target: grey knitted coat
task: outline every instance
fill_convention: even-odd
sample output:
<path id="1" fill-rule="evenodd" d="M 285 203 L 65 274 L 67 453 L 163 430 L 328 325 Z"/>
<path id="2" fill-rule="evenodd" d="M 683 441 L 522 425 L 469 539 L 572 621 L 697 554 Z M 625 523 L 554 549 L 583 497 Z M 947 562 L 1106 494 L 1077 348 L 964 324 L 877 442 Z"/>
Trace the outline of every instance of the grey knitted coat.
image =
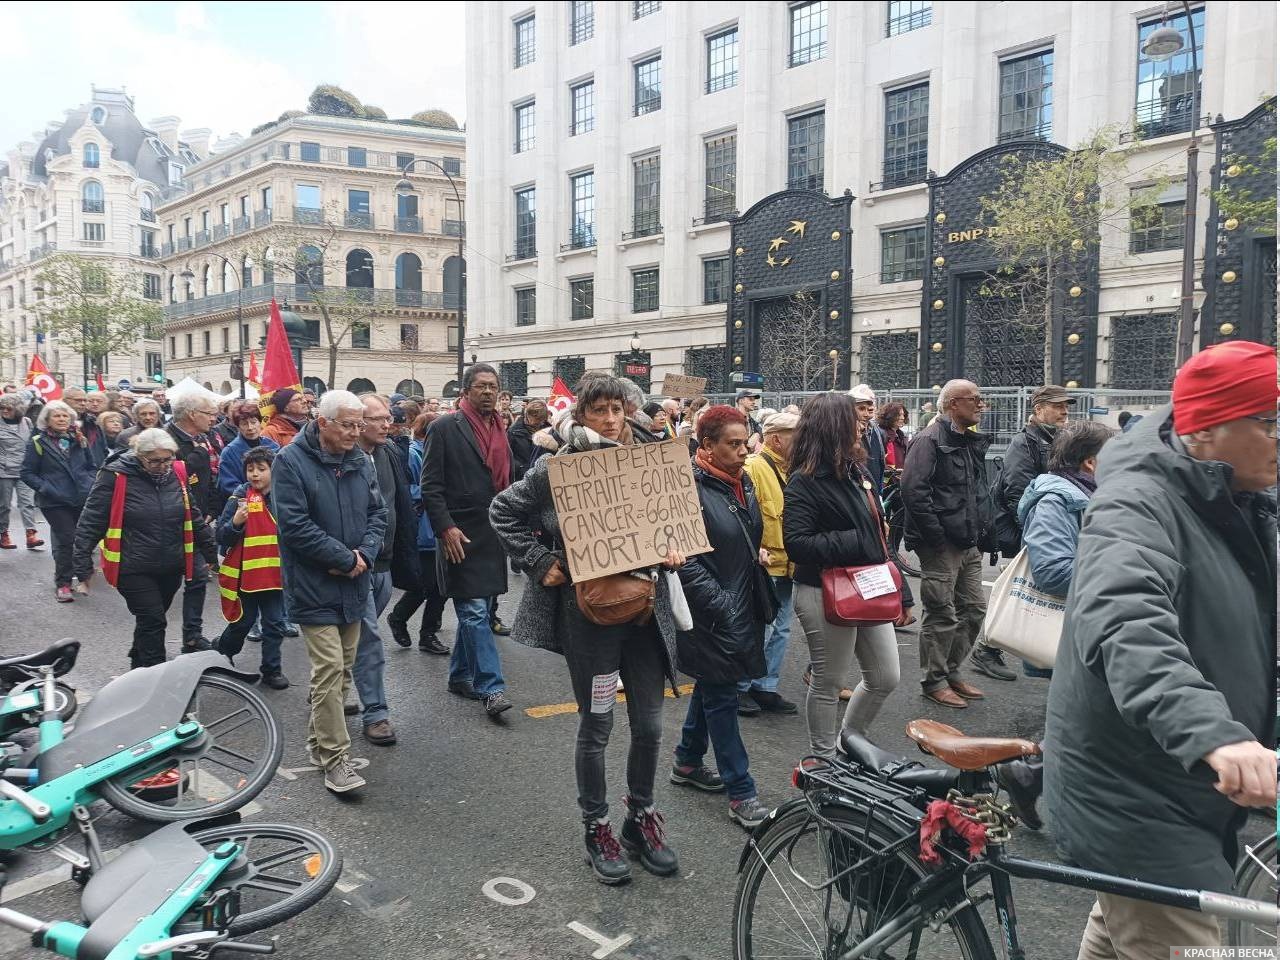
<path id="1" fill-rule="evenodd" d="M 32 432 L 32 424 L 26 417 L 22 417 L 15 423 L 9 423 L 0 418 L 0 478 L 15 478 L 19 477 L 28 442 Z"/>
<path id="2" fill-rule="evenodd" d="M 543 587 L 541 580 L 557 560 L 568 578 L 568 565 L 563 549 L 547 471 L 548 457 L 541 457 L 533 463 L 522 479 L 496 495 L 490 507 L 490 522 L 513 565 L 529 578 L 511 630 L 511 638 L 522 644 L 563 654 L 561 631 L 571 622 L 564 611 L 577 602 L 572 582 L 560 587 Z M 676 631 L 670 599 L 667 576 L 663 573 L 658 576 L 654 618 L 666 656 L 665 673 L 675 690 Z M 548 549 L 546 542 L 555 543 L 559 549 Z M 563 450 L 557 456 L 574 455 Z M 534 532 L 542 531 L 541 540 Z"/>

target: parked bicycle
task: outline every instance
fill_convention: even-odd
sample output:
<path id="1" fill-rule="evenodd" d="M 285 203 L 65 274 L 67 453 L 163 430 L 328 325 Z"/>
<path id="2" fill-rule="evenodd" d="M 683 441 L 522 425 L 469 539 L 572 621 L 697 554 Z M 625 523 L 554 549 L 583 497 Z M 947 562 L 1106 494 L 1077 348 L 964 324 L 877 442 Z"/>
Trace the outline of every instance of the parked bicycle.
<path id="1" fill-rule="evenodd" d="M 984 960 L 996 956 L 979 905 L 992 900 L 1007 958 L 1022 960 L 1025 956 L 1018 928 L 1011 878 L 1035 879 L 1208 913 L 1228 920 L 1231 944 L 1245 944 L 1274 933 L 1280 914 L 1275 901 L 1168 887 L 1008 854 L 1007 847 L 1018 821 L 999 794 L 992 768 L 1002 762 L 1038 753 L 1038 745 L 1026 740 L 967 737 L 942 723 L 919 719 L 908 725 L 908 735 L 925 751 L 951 765 L 949 769 L 928 768 L 882 750 L 854 732 L 841 735 L 842 759 L 804 758 L 792 777 L 803 795 L 775 810 L 753 835 L 742 854 L 734 915 L 734 959 L 749 960 L 780 956 L 846 960 L 868 957 L 931 960 Z M 945 799 L 961 824 L 977 825 L 972 845 L 946 830 L 933 848 L 941 863 L 926 864 L 932 853 L 921 846 L 921 824 L 932 801 Z M 1275 882 L 1273 867 L 1246 876 L 1248 897 L 1264 895 L 1266 884 Z M 976 893 L 982 880 L 990 880 L 990 892 Z"/>
<path id="2" fill-rule="evenodd" d="M 22 729 L 37 726 L 42 710 L 42 680 L 44 667 L 51 668 L 55 677 L 61 677 L 74 668 L 80 647 L 80 641 L 64 639 L 36 653 L 26 654 L 0 660 L 0 734 L 0 738 L 8 738 Z M 64 723 L 75 715 L 78 705 L 75 690 L 64 683 L 56 682 L 57 710 Z"/>

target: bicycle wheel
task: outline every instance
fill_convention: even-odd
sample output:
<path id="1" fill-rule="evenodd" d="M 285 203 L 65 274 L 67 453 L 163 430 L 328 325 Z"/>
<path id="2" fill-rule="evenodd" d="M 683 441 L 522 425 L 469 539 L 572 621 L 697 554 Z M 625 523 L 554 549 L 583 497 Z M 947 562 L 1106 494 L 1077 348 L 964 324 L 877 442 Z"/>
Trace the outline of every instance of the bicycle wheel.
<path id="1" fill-rule="evenodd" d="M 780 957 L 831 960 L 842 956 L 906 907 L 906 894 L 925 873 L 910 845 L 867 865 L 866 869 L 840 877 L 840 873 L 872 850 L 880 849 L 897 839 L 888 829 L 873 821 L 869 829 L 863 813 L 842 807 L 823 806 L 819 813 L 839 830 L 811 818 L 808 806 L 800 806 L 779 818 L 760 839 L 742 872 L 735 897 L 733 960 L 757 960 Z M 992 946 L 978 911 L 970 906 L 953 915 L 935 932 L 924 918 L 891 947 L 892 955 L 930 960 L 995 960 Z M 796 874 L 820 889 L 815 890 L 797 878 Z"/>
<path id="2" fill-rule="evenodd" d="M 78 702 L 75 689 L 59 681 L 55 681 L 56 705 L 60 719 L 65 723 L 72 719 L 78 710 Z M 14 686 L 6 695 L 13 696 L 28 690 L 42 688 L 43 682 L 39 677 Z M 34 726 L 40 722 L 42 710 L 38 708 L 21 715 L 23 720 Z"/>
<path id="3" fill-rule="evenodd" d="M 1280 888 L 1277 878 L 1277 841 L 1274 832 L 1253 847 L 1246 846 L 1245 854 L 1237 873 L 1235 892 L 1240 897 L 1275 904 Z M 1277 931 L 1274 926 L 1239 920 L 1229 920 L 1227 926 L 1227 944 L 1231 946 L 1272 947 L 1277 946 Z"/>
<path id="4" fill-rule="evenodd" d="M 207 672 L 200 678 L 187 708 L 187 717 L 200 722 L 204 729 L 202 735 L 183 747 L 156 758 L 151 764 L 127 771 L 97 785 L 101 796 L 117 810 L 144 821 L 165 822 L 216 816 L 238 809 L 263 790 L 274 774 L 283 753 L 282 728 L 266 703 L 254 690 L 230 678 Z"/>
<path id="5" fill-rule="evenodd" d="M 342 872 L 342 858 L 332 843 L 322 835 L 299 825 L 249 823 L 208 829 L 192 833 L 193 839 L 211 851 L 228 840 L 241 847 L 241 853 L 211 889 L 210 893 L 228 889 L 239 895 L 239 911 L 231 920 L 229 931 L 234 936 L 260 931 L 295 916 L 317 903 L 332 889 Z"/>

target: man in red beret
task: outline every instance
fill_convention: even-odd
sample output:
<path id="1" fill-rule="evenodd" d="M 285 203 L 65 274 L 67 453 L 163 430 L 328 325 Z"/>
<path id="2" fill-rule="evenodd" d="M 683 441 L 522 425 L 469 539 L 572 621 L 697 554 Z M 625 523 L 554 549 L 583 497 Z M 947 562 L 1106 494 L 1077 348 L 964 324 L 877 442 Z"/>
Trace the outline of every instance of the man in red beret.
<path id="1" fill-rule="evenodd" d="M 1085 868 L 1167 886 L 1231 893 L 1239 830 L 1250 807 L 1275 807 L 1277 779 L 1275 747 L 1276 523 L 1277 414 L 1277 357 L 1272 347 L 1235 341 L 1208 348 L 1184 364 L 1175 378 L 1172 404 L 1154 412 L 1103 449 L 1097 473 L 1099 486 L 1085 515 L 1048 705 L 1044 791 L 1056 840 L 1066 859 Z M 1219 946 L 1219 926 L 1209 914 L 1099 893 L 1078 953 L 1088 960 L 1162 957 L 1170 946 Z"/>

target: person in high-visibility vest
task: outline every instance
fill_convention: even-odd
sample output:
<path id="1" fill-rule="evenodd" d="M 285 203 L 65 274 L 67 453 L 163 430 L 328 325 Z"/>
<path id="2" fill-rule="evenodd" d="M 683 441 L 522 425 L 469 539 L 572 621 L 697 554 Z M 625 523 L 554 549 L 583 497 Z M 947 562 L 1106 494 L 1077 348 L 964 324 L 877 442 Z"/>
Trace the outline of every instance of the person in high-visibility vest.
<path id="1" fill-rule="evenodd" d="M 218 651 L 231 658 L 240 653 L 247 636 L 257 620 L 261 620 L 261 671 L 263 684 L 277 690 L 290 686 L 281 669 L 281 648 L 285 630 L 282 572 L 277 530 L 271 499 L 271 474 L 275 451 L 261 445 L 243 453 L 244 472 L 248 482 L 237 487 L 226 504 L 217 526 L 217 540 L 225 552 L 218 575 L 221 603 L 227 626 L 216 644 Z"/>

